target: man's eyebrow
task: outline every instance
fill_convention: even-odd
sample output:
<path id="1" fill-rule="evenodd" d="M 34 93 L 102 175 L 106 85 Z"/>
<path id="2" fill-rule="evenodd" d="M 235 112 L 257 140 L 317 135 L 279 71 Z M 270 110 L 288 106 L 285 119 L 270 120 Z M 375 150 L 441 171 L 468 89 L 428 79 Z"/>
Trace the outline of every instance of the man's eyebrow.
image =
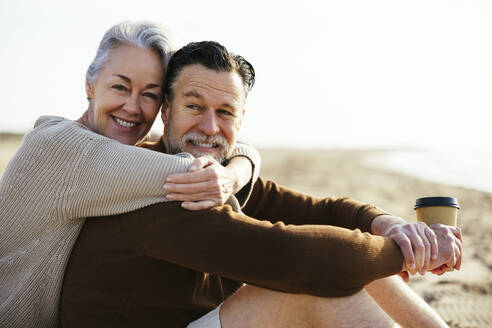
<path id="1" fill-rule="evenodd" d="M 184 97 L 194 97 L 199 99 L 203 99 L 203 96 L 196 91 L 194 90 L 189 90 L 191 91 L 187 91 L 184 95 Z M 236 110 L 236 106 L 232 105 L 229 103 L 224 103 L 220 105 L 222 106 L 221 107 L 231 108 L 230 109 Z"/>
<path id="2" fill-rule="evenodd" d="M 234 106 L 228 103 L 224 103 L 220 106 L 223 107 L 224 107 L 228 108 L 232 110 L 236 110 L 237 108 Z"/>
<path id="3" fill-rule="evenodd" d="M 114 74 L 114 76 L 116 76 L 124 80 L 128 83 L 130 83 L 132 82 L 130 78 L 124 75 L 118 74 Z M 159 88 L 162 86 L 158 84 L 155 84 L 151 83 L 146 85 L 145 89 L 154 88 Z"/>
<path id="4" fill-rule="evenodd" d="M 197 92 L 193 90 L 189 91 L 184 94 L 184 97 L 195 97 L 201 99 L 203 98 L 202 95 L 201 95 Z"/>

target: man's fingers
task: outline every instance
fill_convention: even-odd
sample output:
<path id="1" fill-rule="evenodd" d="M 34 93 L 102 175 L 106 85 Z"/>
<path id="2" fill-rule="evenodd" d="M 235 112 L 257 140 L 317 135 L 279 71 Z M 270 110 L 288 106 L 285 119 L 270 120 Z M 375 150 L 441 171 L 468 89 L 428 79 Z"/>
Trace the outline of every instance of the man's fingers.
<path id="1" fill-rule="evenodd" d="M 411 231 L 413 232 L 408 234 L 411 242 L 415 258 L 415 271 L 418 272 L 422 272 L 425 263 L 426 253 L 426 248 L 424 242 L 420 236 L 418 232 L 418 229 L 414 226 L 410 226 L 410 228 L 415 231 Z M 430 253 L 430 248 L 429 250 L 429 255 Z"/>
<path id="2" fill-rule="evenodd" d="M 456 245 L 458 249 L 457 259 L 455 267 L 458 271 L 461 267 L 461 265 L 463 253 L 463 245 L 460 239 L 456 238 Z"/>
<path id="3" fill-rule="evenodd" d="M 401 233 L 398 233 L 394 235 L 393 234 L 392 238 L 398 245 L 399 246 L 403 256 L 405 260 L 406 265 L 409 270 L 414 271 L 416 267 L 414 254 L 412 250 L 412 246 L 410 241 L 409 239 L 405 234 Z"/>
<path id="4" fill-rule="evenodd" d="M 421 236 L 421 239 L 424 245 L 425 250 L 424 251 L 424 261 L 422 269 L 419 271 L 421 275 L 424 275 L 429 267 L 430 263 L 431 252 L 431 248 L 430 244 L 425 235 L 425 231 L 422 233 L 424 234 L 423 239 Z"/>
<path id="5" fill-rule="evenodd" d="M 459 239 L 462 244 L 463 244 L 462 236 L 462 232 L 460 228 L 459 227 L 455 227 L 451 226 L 449 228 L 453 234 L 455 236 Z"/>
<path id="6" fill-rule="evenodd" d="M 433 230 L 427 227 L 425 230 L 425 234 L 430 244 L 431 248 L 431 260 L 433 260 L 437 259 L 439 248 L 438 250 L 438 245 L 437 238 Z"/>
<path id="7" fill-rule="evenodd" d="M 443 266 L 436 268 L 431 271 L 432 273 L 437 275 L 439 276 L 445 273 L 448 268 L 446 265 L 443 265 Z"/>
<path id="8" fill-rule="evenodd" d="M 402 278 L 405 283 L 408 283 L 410 279 L 409 280 L 409 275 L 408 271 L 402 271 L 397 274 Z"/>
<path id="9" fill-rule="evenodd" d="M 206 201 L 192 202 L 182 202 L 181 205 L 184 208 L 188 210 L 195 210 L 193 211 L 200 210 L 210 208 L 216 206 L 215 202 L 211 200 L 204 200 Z"/>
<path id="10" fill-rule="evenodd" d="M 418 223 L 416 227 L 416 231 L 418 232 L 418 237 L 420 237 L 420 242 L 422 243 L 423 247 L 422 253 L 423 257 L 422 262 L 423 260 L 423 265 L 419 272 L 422 275 L 424 275 L 429 267 L 430 263 L 431 251 L 431 245 L 427 237 L 426 231 L 428 226 L 424 223 Z"/>

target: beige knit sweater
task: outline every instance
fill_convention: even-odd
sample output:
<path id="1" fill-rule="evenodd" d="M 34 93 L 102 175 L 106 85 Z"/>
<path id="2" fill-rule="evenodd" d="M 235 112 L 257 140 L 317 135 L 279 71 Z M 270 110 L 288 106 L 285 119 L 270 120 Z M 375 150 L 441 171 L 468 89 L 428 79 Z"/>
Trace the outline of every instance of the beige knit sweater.
<path id="1" fill-rule="evenodd" d="M 0 180 L 0 327 L 57 327 L 59 298 L 65 267 L 72 248 L 86 217 L 114 215 L 124 213 L 153 204 L 165 201 L 163 185 L 168 174 L 187 171 L 192 159 L 164 154 L 123 144 L 95 133 L 73 121 L 58 117 L 46 116 L 38 119 L 33 130 L 25 135 L 21 147 L 9 163 Z M 251 159 L 253 163 L 259 163 L 257 151 L 244 144 L 236 147 L 233 156 L 242 155 Z M 254 165 L 253 181 L 257 176 L 259 165 Z"/>

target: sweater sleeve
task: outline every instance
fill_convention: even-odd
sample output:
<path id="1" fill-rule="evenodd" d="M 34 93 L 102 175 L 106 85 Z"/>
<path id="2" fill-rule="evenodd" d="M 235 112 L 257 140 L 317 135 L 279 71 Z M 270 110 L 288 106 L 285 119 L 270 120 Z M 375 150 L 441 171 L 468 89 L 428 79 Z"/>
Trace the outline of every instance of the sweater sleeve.
<path id="1" fill-rule="evenodd" d="M 250 160 L 252 167 L 252 172 L 250 181 L 235 195 L 239 202 L 242 208 L 244 207 L 248 200 L 252 192 L 254 185 L 258 178 L 261 166 L 261 157 L 258 151 L 251 145 L 241 141 L 237 141 L 235 146 L 230 158 L 241 156 L 245 157 Z"/>
<path id="2" fill-rule="evenodd" d="M 35 161 L 38 172 L 43 172 L 36 178 L 40 184 L 44 184 L 43 189 L 48 189 L 52 194 L 53 207 L 59 218 L 65 220 L 94 216 L 115 215 L 160 202 L 166 201 L 163 186 L 167 174 L 187 172 L 192 159 L 177 156 L 173 156 L 123 144 L 95 133 L 69 120 L 51 120 L 41 125 L 26 138 L 23 148 L 30 153 L 30 161 Z M 42 175 L 44 182 L 40 181 Z"/>
<path id="3" fill-rule="evenodd" d="M 359 229 L 365 232 L 371 232 L 371 224 L 373 219 L 378 215 L 387 214 L 386 212 L 370 204 L 365 204 L 349 198 L 318 198 L 303 194 L 281 186 L 272 181 L 264 180 L 260 178 L 256 183 L 251 197 L 247 204 L 243 209 L 244 213 L 252 217 L 260 217 L 275 222 L 280 220 L 285 223 L 299 225 L 306 224 L 331 225 L 351 229 Z"/>
<path id="4" fill-rule="evenodd" d="M 71 199 L 69 201 L 69 208 L 74 217 L 80 217 L 110 215 L 131 211 L 148 205 L 166 201 L 163 186 L 168 174 L 188 172 L 191 159 L 178 156 L 165 154 L 112 142 L 101 142 L 96 145 L 87 148 L 79 162 L 76 176 L 74 176 L 74 180 Z"/>
<path id="5" fill-rule="evenodd" d="M 280 291 L 330 297 L 350 295 L 360 290 L 371 281 L 397 273 L 401 270 L 403 261 L 399 248 L 392 239 L 332 226 L 322 225 L 286 225 L 280 221 L 275 223 L 265 220 L 260 220 L 235 212 L 227 205 L 200 211 L 188 211 L 181 209 L 176 202 L 167 202 L 153 205 L 124 215 L 126 220 L 119 220 L 131 233 L 133 243 L 140 253 L 156 260 L 168 261 L 181 266 Z"/>

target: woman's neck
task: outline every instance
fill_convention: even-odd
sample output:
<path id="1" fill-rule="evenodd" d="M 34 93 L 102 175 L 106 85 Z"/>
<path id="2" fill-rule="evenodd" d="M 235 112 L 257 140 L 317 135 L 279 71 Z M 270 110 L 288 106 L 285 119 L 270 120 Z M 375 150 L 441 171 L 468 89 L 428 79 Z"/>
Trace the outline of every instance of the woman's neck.
<path id="1" fill-rule="evenodd" d="M 83 125 L 91 130 L 92 130 L 89 123 L 89 113 L 88 115 L 89 110 L 86 110 L 79 119 L 78 119 L 74 121 Z"/>

